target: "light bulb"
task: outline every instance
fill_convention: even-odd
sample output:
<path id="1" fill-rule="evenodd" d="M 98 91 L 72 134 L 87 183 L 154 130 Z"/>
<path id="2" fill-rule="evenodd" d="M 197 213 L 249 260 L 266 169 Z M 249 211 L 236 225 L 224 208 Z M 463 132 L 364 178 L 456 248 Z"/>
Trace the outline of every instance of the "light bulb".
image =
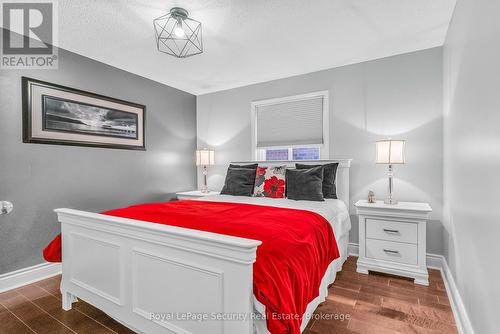
<path id="1" fill-rule="evenodd" d="M 174 29 L 174 33 L 176 37 L 181 38 L 185 37 L 185 32 L 182 26 L 182 23 L 179 21 Z"/>

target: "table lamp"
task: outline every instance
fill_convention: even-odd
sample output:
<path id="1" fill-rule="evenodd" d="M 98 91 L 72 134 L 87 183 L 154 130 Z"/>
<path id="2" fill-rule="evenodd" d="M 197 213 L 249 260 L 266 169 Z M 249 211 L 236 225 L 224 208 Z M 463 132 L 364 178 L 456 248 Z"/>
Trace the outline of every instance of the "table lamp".
<path id="1" fill-rule="evenodd" d="M 201 192 L 203 193 L 207 193 L 209 192 L 207 183 L 208 167 L 209 166 L 214 165 L 214 150 L 207 149 L 204 149 L 200 150 L 196 150 L 196 165 L 198 166 L 202 166 L 203 172 L 203 180 L 204 178 L 203 184 L 201 188 Z"/>
<path id="2" fill-rule="evenodd" d="M 394 164 L 405 164 L 405 140 L 393 140 L 390 139 L 386 140 L 381 140 L 376 142 L 376 164 L 388 164 L 389 191 L 388 196 L 383 203 L 390 204 L 397 204 L 397 200 L 394 199 L 393 192 L 393 175 L 394 177 L 393 168 Z"/>

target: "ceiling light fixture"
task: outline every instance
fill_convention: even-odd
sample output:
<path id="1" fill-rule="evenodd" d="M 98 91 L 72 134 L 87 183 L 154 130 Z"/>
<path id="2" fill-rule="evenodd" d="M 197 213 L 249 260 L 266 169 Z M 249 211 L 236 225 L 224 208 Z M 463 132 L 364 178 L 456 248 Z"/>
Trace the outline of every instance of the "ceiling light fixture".
<path id="1" fill-rule="evenodd" d="M 198 54 L 203 53 L 202 34 L 201 23 L 188 17 L 188 11 L 182 8 L 174 7 L 166 14 L 153 20 L 158 50 L 179 58 L 184 58 Z"/>

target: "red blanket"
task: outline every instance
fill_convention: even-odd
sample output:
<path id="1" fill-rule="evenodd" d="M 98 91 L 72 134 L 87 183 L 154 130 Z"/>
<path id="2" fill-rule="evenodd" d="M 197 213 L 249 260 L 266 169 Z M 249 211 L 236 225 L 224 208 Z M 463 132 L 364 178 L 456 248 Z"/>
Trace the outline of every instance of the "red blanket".
<path id="1" fill-rule="evenodd" d="M 339 257 L 339 253 L 331 225 L 320 215 L 309 211 L 256 205 L 187 200 L 167 203 L 145 204 L 104 212 L 103 214 L 204 231 L 263 241 L 257 250 L 257 258 L 253 268 L 253 288 L 255 296 L 266 308 L 267 327 L 272 334 L 299 334 L 302 317 L 309 302 L 318 296 L 320 284 L 328 266 L 332 261 Z M 45 260 L 54 262 L 61 261 L 61 239 L 59 235 L 44 251 Z"/>

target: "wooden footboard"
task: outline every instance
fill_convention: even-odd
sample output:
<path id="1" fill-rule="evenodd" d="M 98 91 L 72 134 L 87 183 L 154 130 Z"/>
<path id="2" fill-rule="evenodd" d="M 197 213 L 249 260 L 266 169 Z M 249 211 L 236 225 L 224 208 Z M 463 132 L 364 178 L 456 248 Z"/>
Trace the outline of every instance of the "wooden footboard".
<path id="1" fill-rule="evenodd" d="M 68 311 L 77 298 L 81 298 L 134 330 L 147 333 L 212 334 L 252 333 L 252 268 L 260 241 L 246 239 L 104 215 L 68 209 L 56 209 L 58 218 L 62 225 L 63 254 L 61 287 L 63 308 Z"/>

